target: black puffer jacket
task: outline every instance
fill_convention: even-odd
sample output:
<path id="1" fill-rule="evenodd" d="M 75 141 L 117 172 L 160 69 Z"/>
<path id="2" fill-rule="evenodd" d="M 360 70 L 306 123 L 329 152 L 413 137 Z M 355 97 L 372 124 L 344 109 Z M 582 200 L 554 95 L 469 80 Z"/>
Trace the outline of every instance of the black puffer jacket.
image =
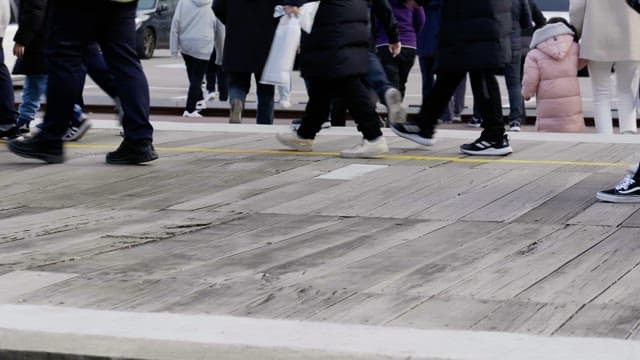
<path id="1" fill-rule="evenodd" d="M 14 37 L 13 41 L 25 46 L 25 53 L 23 57 L 17 60 L 13 72 L 14 74 L 35 75 L 42 75 L 47 73 L 45 57 L 45 23 L 47 15 L 47 0 L 21 0 L 19 6 L 18 29 Z"/>
<path id="2" fill-rule="evenodd" d="M 223 69 L 227 72 L 262 72 L 271 47 L 278 20 L 273 18 L 274 7 L 283 2 L 276 0 L 214 0 L 213 5 L 214 13 L 226 27 L 226 36 L 224 48 Z"/>
<path id="3" fill-rule="evenodd" d="M 369 28 L 369 4 L 367 0 L 322 0 L 316 15 L 311 33 L 306 37 L 302 44 L 300 57 L 302 77 L 308 77 L 339 78 L 354 75 L 361 75 L 366 74 L 368 66 L 368 56 L 370 35 Z M 307 0 L 284 0 L 287 5 L 301 6 Z"/>
<path id="4" fill-rule="evenodd" d="M 438 71 L 455 71 L 485 69 L 496 69 L 504 66 L 511 58 L 511 50 L 510 37 L 512 26 L 511 0 L 443 0 L 442 5 L 440 36 L 437 55 Z M 427 4 L 427 0 L 416 0 L 420 4 Z"/>

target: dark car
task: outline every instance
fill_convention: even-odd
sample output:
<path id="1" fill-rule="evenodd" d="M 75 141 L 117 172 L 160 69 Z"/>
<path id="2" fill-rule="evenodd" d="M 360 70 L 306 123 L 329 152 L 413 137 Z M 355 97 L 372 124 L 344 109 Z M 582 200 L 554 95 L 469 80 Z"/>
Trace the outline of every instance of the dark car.
<path id="1" fill-rule="evenodd" d="M 137 40 L 137 53 L 141 59 L 148 59 L 152 57 L 156 48 L 168 48 L 171 24 L 178 0 L 139 0 L 138 5 L 136 18 Z"/>

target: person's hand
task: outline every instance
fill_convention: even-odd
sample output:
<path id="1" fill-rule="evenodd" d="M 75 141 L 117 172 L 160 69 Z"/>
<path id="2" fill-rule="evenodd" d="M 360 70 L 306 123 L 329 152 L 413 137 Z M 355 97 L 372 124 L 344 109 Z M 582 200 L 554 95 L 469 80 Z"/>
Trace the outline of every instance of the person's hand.
<path id="1" fill-rule="evenodd" d="M 286 5 L 285 7 L 284 5 L 285 14 L 289 16 L 295 16 L 297 15 L 299 11 L 299 7 L 295 6 Z"/>
<path id="2" fill-rule="evenodd" d="M 16 57 L 20 58 L 24 56 L 25 50 L 26 49 L 24 45 L 17 43 L 16 42 L 13 49 L 13 53 Z"/>
<path id="3" fill-rule="evenodd" d="M 405 0 L 404 5 L 407 8 L 416 8 L 420 6 L 414 1 L 416 0 Z"/>
<path id="4" fill-rule="evenodd" d="M 388 47 L 392 57 L 396 57 L 400 54 L 402 47 L 401 42 L 400 42 L 393 44 L 389 44 Z"/>

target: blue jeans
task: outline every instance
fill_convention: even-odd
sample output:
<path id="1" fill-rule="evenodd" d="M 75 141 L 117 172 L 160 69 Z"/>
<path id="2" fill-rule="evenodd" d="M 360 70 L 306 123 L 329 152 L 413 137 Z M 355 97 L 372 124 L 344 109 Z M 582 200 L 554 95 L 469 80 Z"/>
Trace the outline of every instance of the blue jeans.
<path id="1" fill-rule="evenodd" d="M 73 118 L 73 105 L 82 95 L 83 85 L 87 70 L 85 62 L 86 48 L 91 44 L 97 42 L 102 51 L 107 65 L 115 81 L 117 93 L 125 113 L 122 120 L 125 138 L 132 140 L 152 141 L 153 129 L 149 121 L 149 87 L 139 59 L 135 51 L 136 43 L 135 18 L 136 14 L 136 2 L 122 3 L 103 0 L 53 0 L 49 2 L 50 18 L 50 28 L 47 52 L 49 63 L 49 74 L 47 94 L 47 110 L 43 124 L 42 137 L 51 140 L 60 140 L 68 128 L 69 120 Z"/>
<path id="2" fill-rule="evenodd" d="M 257 95 L 258 99 L 257 116 L 257 124 L 273 124 L 274 116 L 273 112 L 274 108 L 274 95 L 275 89 L 273 85 L 260 84 L 261 73 L 256 73 L 254 74 L 257 84 Z M 251 73 L 247 72 L 239 73 L 233 72 L 228 74 L 229 97 L 230 103 L 239 98 L 244 106 L 244 104 L 251 85 Z"/>
<path id="3" fill-rule="evenodd" d="M 524 102 L 521 93 L 521 56 L 520 51 L 515 50 L 510 63 L 507 63 L 504 72 L 505 79 L 508 91 L 509 105 L 510 109 L 509 116 L 509 122 L 522 122 L 524 118 Z"/>
<path id="4" fill-rule="evenodd" d="M 20 126 L 28 124 L 35 119 L 35 116 L 40 107 L 42 96 L 46 93 L 47 85 L 47 75 L 26 75 L 24 82 L 22 96 L 22 101 L 18 109 L 19 115 L 17 125 Z"/>
<path id="5" fill-rule="evenodd" d="M 385 103 L 384 95 L 387 90 L 393 87 L 387 76 L 379 57 L 372 51 L 367 52 L 369 58 L 366 79 L 369 84 L 377 95 L 381 103 Z"/>

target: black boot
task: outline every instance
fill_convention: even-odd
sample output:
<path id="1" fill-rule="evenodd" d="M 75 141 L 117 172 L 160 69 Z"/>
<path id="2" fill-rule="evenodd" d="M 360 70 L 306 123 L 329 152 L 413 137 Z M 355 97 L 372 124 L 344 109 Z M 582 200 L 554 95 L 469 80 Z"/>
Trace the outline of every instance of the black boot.
<path id="1" fill-rule="evenodd" d="M 27 158 L 32 158 L 42 160 L 48 163 L 63 163 L 65 159 L 64 158 L 63 144 L 62 140 L 53 140 L 45 139 L 40 136 L 36 136 L 23 140 L 14 140 L 8 143 L 9 150 L 17 155 Z"/>
<path id="2" fill-rule="evenodd" d="M 124 138 L 118 149 L 107 154 L 106 159 L 106 163 L 111 164 L 124 165 L 146 163 L 158 159 L 158 155 L 153 146 L 151 140 L 135 140 Z"/>

